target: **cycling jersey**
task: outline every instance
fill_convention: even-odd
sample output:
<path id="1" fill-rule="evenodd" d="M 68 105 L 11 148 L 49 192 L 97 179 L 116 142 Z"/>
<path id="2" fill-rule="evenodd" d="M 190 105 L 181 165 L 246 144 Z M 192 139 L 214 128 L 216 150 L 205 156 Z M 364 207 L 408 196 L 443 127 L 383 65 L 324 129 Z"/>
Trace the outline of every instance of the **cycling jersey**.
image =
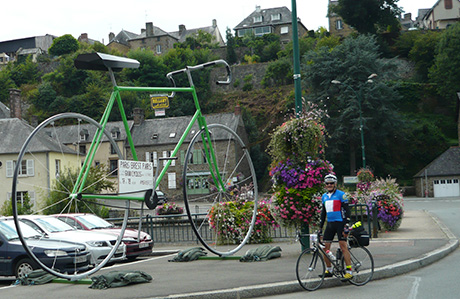
<path id="1" fill-rule="evenodd" d="M 327 218 L 327 222 L 339 222 L 346 221 L 349 216 L 348 201 L 344 192 L 340 190 L 336 190 L 331 194 L 325 193 L 322 197 L 323 209 L 322 214 L 325 213 L 325 215 L 320 218 Z M 324 219 L 321 219 L 323 223 L 324 223 Z"/>

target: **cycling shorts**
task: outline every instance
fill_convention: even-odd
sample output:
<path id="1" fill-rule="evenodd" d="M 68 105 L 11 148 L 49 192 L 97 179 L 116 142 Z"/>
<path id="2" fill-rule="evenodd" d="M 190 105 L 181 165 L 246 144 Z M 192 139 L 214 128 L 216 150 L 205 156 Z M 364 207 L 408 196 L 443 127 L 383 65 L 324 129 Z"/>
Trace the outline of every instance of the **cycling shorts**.
<path id="1" fill-rule="evenodd" d="M 327 222 L 326 228 L 324 232 L 323 239 L 323 240 L 327 242 L 331 242 L 334 238 L 335 235 L 337 234 L 339 242 L 340 241 L 346 241 L 346 237 L 343 236 L 343 234 L 345 223 L 344 221 L 339 221 L 337 222 Z"/>

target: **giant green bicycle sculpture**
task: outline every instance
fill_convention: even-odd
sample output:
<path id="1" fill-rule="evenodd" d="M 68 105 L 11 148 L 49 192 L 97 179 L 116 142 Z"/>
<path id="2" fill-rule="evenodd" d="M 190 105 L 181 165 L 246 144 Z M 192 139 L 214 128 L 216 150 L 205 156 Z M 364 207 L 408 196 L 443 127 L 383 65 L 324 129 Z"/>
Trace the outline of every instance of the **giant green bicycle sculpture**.
<path id="1" fill-rule="evenodd" d="M 184 166 L 182 184 L 185 208 L 193 230 L 201 243 L 210 251 L 220 256 L 229 256 L 241 249 L 250 237 L 257 215 L 258 191 L 254 168 L 246 145 L 237 133 L 224 124 L 207 124 L 206 119 L 202 114 L 191 73 L 208 67 L 225 66 L 227 79 L 216 83 L 227 84 L 231 81 L 231 69 L 225 61 L 219 60 L 185 68 L 171 72 L 166 75 L 173 87 L 139 87 L 117 86 L 115 72 L 125 68 L 139 68 L 139 62 L 135 60 L 101 53 L 79 54 L 75 61 L 75 65 L 78 69 L 108 71 L 113 87 L 112 93 L 100 121 L 96 121 L 87 116 L 76 113 L 64 113 L 53 116 L 39 124 L 27 138 L 18 156 L 14 172 L 12 189 L 14 218 L 20 240 L 34 262 L 51 274 L 70 280 L 78 280 L 96 272 L 110 260 L 123 238 L 123 233 L 127 225 L 129 212 L 132 202 L 144 204 L 153 209 L 157 202 L 156 190 L 174 160 L 178 158 L 181 149 L 187 148 L 183 162 Z M 62 200 L 66 204 L 60 213 L 76 212 L 81 205 L 88 207 L 93 202 L 123 211 L 122 231 L 112 249 L 105 259 L 86 272 L 80 273 L 60 273 L 35 256 L 27 239 L 23 236 L 20 229 L 17 202 L 18 193 L 33 188 L 38 197 L 46 198 L 52 191 L 65 193 Z M 188 93 L 192 95 L 196 111 L 165 164 L 154 180 L 153 188 L 132 194 L 101 192 L 95 194 L 91 191 L 97 183 L 89 179 L 93 167 L 101 167 L 100 160 L 108 154 L 107 144 L 119 160 L 127 160 L 126 150 L 134 161 L 139 161 L 120 93 L 124 91 L 166 94 L 171 101 L 176 93 Z M 216 230 L 210 228 L 207 221 L 211 208 L 207 209 L 207 214 L 199 222 L 192 214 L 190 204 L 201 200 L 208 202 L 212 206 L 238 200 L 243 194 L 245 199 L 253 202 L 251 215 L 247 220 L 249 229 L 238 239 L 227 238 Z M 126 135 L 127 149 L 120 148 L 116 140 L 107 128 L 109 117 L 115 105 L 118 107 Z M 57 161 L 65 168 L 77 168 L 78 175 L 73 182 L 73 186 L 64 192 L 59 188 L 60 178 L 50 161 Z M 36 185 L 33 178 L 21 176 L 21 166 L 25 160 L 34 160 L 35 176 L 47 176 L 55 181 L 51 186 Z M 188 178 L 206 175 L 206 194 L 191 194 L 186 182 Z M 78 145 L 82 143 L 82 138 L 92 135 L 92 141 L 87 152 L 79 152 Z M 185 87 L 177 87 L 174 78 L 181 75 L 186 75 L 189 85 Z M 206 167 L 198 167 L 192 161 L 196 153 L 202 153 Z M 34 213 L 45 214 L 49 206 L 36 205 Z M 53 145 L 52 151 L 48 149 L 45 159 L 42 154 L 44 142 Z M 65 135 L 62 132 L 62 125 L 66 125 Z M 242 195 L 238 190 L 245 190 Z"/>

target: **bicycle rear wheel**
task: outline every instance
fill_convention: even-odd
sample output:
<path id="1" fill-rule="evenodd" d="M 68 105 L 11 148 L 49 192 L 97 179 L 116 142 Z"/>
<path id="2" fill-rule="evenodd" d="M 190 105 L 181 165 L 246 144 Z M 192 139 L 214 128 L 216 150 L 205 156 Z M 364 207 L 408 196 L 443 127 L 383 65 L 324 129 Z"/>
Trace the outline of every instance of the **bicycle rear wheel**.
<path id="1" fill-rule="evenodd" d="M 122 126 L 104 130 L 99 123 L 87 116 L 75 113 L 63 113 L 49 118 L 36 127 L 27 138 L 19 153 L 13 175 L 12 200 L 14 220 L 19 238 L 29 256 L 44 270 L 59 277 L 71 280 L 78 280 L 96 272 L 107 263 L 124 259 L 125 247 L 122 240 L 128 217 L 129 201 L 119 201 L 111 203 L 97 199 L 86 200 L 77 195 L 83 193 L 99 194 L 116 191 L 117 159 L 124 159 L 116 141 L 123 143 L 123 136 L 111 133 L 117 133 Z M 107 217 L 109 208 L 120 211 L 123 221 L 119 235 L 96 235 L 82 234 L 82 238 L 71 238 L 70 233 L 58 234 L 54 230 L 48 235 L 49 239 L 59 239 L 62 248 L 54 243 L 55 256 L 39 255 L 32 247 L 48 246 L 46 238 L 32 239 L 23 233 L 22 225 L 27 217 L 37 219 L 38 215 L 46 215 L 85 212 Z M 57 267 L 62 256 L 74 258 L 63 268 Z M 88 174 L 84 175 L 83 163 L 88 164 Z M 71 246 L 70 242 L 77 246 L 76 242 L 84 243 L 85 247 Z M 86 268 L 88 257 L 92 266 Z M 99 130 L 100 138 L 94 137 Z M 70 252 L 70 248 L 75 248 L 76 252 Z M 82 251 L 86 251 L 86 260 Z M 116 136 L 117 141 L 111 136 Z"/>
<path id="2" fill-rule="evenodd" d="M 300 285 L 305 289 L 309 291 L 313 291 L 319 288 L 322 284 L 324 280 L 325 274 L 325 264 L 323 256 L 316 250 L 313 250 L 309 248 L 302 252 L 298 259 L 296 263 L 296 275 Z"/>
<path id="3" fill-rule="evenodd" d="M 183 178 L 184 203 L 192 228 L 200 242 L 210 251 L 219 256 L 228 256 L 234 254 L 250 239 L 257 215 L 258 197 L 257 181 L 254 168 L 247 148 L 242 139 L 229 127 L 219 124 L 209 124 L 208 129 L 210 134 L 208 139 L 205 129 L 200 130 L 192 139 L 185 155 Z M 204 207 L 204 211 L 196 216 L 192 215 L 192 204 L 199 204 L 200 208 Z M 239 217 L 232 217 L 227 213 L 238 209 Z"/>
<path id="4" fill-rule="evenodd" d="M 359 286 L 365 285 L 367 283 L 372 279 L 374 271 L 374 261 L 372 256 L 368 249 L 364 247 L 353 247 L 349 249 L 351 259 L 353 274 L 353 278 L 349 281 L 353 284 Z"/>

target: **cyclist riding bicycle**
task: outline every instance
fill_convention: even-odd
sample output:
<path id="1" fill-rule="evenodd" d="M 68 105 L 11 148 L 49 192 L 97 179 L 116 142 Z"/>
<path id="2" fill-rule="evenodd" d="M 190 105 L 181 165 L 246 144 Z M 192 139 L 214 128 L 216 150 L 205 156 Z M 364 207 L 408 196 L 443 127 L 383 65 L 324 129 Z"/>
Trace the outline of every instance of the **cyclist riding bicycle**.
<path id="1" fill-rule="evenodd" d="M 350 255 L 347 245 L 347 238 L 349 231 L 350 211 L 345 192 L 337 189 L 337 177 L 333 174 L 327 174 L 324 179 L 325 185 L 327 192 L 322 197 L 322 209 L 320 219 L 320 224 L 319 235 L 321 235 L 325 221 L 327 218 L 327 223 L 323 238 L 325 245 L 325 253 L 330 250 L 332 241 L 337 233 L 339 244 L 342 251 L 346 266 L 346 272 L 343 277 L 344 282 L 353 278 Z M 325 258 L 326 268 L 325 277 L 332 277 L 332 266 L 329 258 Z"/>

